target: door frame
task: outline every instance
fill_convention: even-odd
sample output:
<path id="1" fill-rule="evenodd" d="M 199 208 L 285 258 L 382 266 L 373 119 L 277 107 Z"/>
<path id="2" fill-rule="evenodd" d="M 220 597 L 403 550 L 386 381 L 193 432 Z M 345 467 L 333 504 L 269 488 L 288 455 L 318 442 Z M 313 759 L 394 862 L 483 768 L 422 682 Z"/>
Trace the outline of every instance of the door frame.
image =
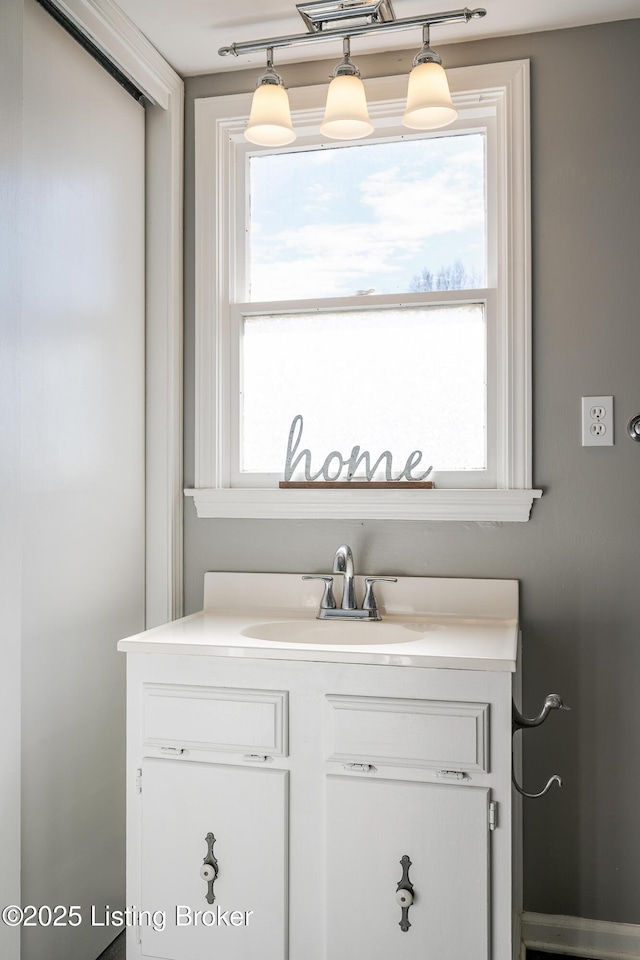
<path id="1" fill-rule="evenodd" d="M 76 26 L 141 90 L 148 102 L 146 110 L 146 440 L 145 540 L 146 546 L 145 626 L 149 628 L 183 615 L 183 510 L 182 483 L 183 401 L 183 218 L 184 82 L 112 0 L 53 0 L 54 4 Z"/>

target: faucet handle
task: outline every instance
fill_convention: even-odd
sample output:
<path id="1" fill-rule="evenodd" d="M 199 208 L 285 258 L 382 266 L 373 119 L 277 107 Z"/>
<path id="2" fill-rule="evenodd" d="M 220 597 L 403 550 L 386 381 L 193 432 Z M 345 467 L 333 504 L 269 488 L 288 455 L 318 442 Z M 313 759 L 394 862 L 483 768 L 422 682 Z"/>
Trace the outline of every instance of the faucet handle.
<path id="1" fill-rule="evenodd" d="M 304 580 L 320 580 L 324 582 L 324 590 L 320 605 L 320 609 L 336 609 L 336 604 L 333 592 L 333 577 L 316 575 L 305 575 L 301 578 Z"/>
<path id="2" fill-rule="evenodd" d="M 362 609 L 368 611 L 372 614 L 378 616 L 377 602 L 373 590 L 373 584 L 376 582 L 397 582 L 397 578 L 393 577 L 364 577 L 365 592 Z"/>

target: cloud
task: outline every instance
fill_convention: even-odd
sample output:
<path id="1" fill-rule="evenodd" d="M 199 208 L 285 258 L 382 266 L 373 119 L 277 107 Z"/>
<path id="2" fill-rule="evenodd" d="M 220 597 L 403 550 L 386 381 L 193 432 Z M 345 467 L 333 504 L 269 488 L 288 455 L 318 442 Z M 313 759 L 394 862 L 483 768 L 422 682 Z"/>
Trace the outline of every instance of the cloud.
<path id="1" fill-rule="evenodd" d="M 307 189 L 308 198 L 307 202 L 303 204 L 301 209 L 310 213 L 325 210 L 328 205 L 339 198 L 339 193 L 323 184 L 310 184 Z"/>
<path id="2" fill-rule="evenodd" d="M 371 209 L 375 219 L 390 240 L 400 242 L 402 237 L 415 241 L 440 234 L 464 231 L 482 224 L 484 220 L 484 199 L 482 191 L 478 189 L 478 178 L 471 170 L 453 168 L 441 171 L 424 180 L 399 181 L 395 180 L 382 181 L 372 178 L 364 183 L 362 189 L 362 203 Z"/>
<path id="3" fill-rule="evenodd" d="M 254 300 L 348 295 L 363 287 L 371 287 L 373 278 L 388 279 L 408 270 L 408 266 L 422 246 L 436 239 L 476 230 L 484 224 L 485 204 L 482 183 L 482 157 L 477 149 L 468 149 L 458 137 L 459 151 L 430 164 L 430 172 L 425 173 L 426 163 L 394 164 L 366 175 L 359 185 L 358 197 L 347 207 L 350 223 L 307 223 L 273 232 L 254 248 L 252 267 L 252 296 Z M 311 203 L 305 208 L 310 214 L 335 202 L 340 196 L 330 184 L 318 183 L 313 186 Z M 339 210 L 344 219 L 345 205 Z"/>

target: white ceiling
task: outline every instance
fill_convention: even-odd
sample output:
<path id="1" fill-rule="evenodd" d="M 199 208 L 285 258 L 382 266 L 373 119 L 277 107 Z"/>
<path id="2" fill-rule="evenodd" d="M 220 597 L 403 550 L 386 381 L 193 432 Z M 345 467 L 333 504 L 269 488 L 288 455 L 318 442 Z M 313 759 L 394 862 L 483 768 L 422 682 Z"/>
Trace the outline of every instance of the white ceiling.
<path id="1" fill-rule="evenodd" d="M 219 57 L 217 49 L 230 43 L 307 32 L 295 8 L 294 0 L 151 0 L 117 0 L 121 8 L 182 76 L 244 68 L 264 64 L 264 53 L 238 57 Z M 484 37 L 524 33 L 640 17 L 640 0 L 486 0 L 487 17 L 472 22 L 432 28 L 432 45 Z M 387 33 L 383 38 L 363 37 L 353 41 L 353 51 L 363 53 L 420 46 L 420 29 Z M 456 1 L 448 4 L 442 0 L 392 0 L 397 19 L 461 8 Z M 276 52 L 276 62 L 330 58 L 340 52 L 341 44 L 324 42 L 304 47 L 288 48 Z"/>

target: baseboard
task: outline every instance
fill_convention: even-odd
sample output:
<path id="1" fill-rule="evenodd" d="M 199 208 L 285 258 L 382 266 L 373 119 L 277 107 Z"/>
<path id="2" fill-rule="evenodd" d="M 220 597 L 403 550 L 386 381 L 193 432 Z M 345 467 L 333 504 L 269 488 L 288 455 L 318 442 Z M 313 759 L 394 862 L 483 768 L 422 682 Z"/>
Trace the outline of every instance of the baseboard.
<path id="1" fill-rule="evenodd" d="M 536 913 L 524 912 L 522 916 L 522 938 L 528 949 L 558 954 L 564 956 L 585 957 L 591 960 L 640 960 L 640 925 L 605 922 L 559 915 L 545 915 Z"/>

